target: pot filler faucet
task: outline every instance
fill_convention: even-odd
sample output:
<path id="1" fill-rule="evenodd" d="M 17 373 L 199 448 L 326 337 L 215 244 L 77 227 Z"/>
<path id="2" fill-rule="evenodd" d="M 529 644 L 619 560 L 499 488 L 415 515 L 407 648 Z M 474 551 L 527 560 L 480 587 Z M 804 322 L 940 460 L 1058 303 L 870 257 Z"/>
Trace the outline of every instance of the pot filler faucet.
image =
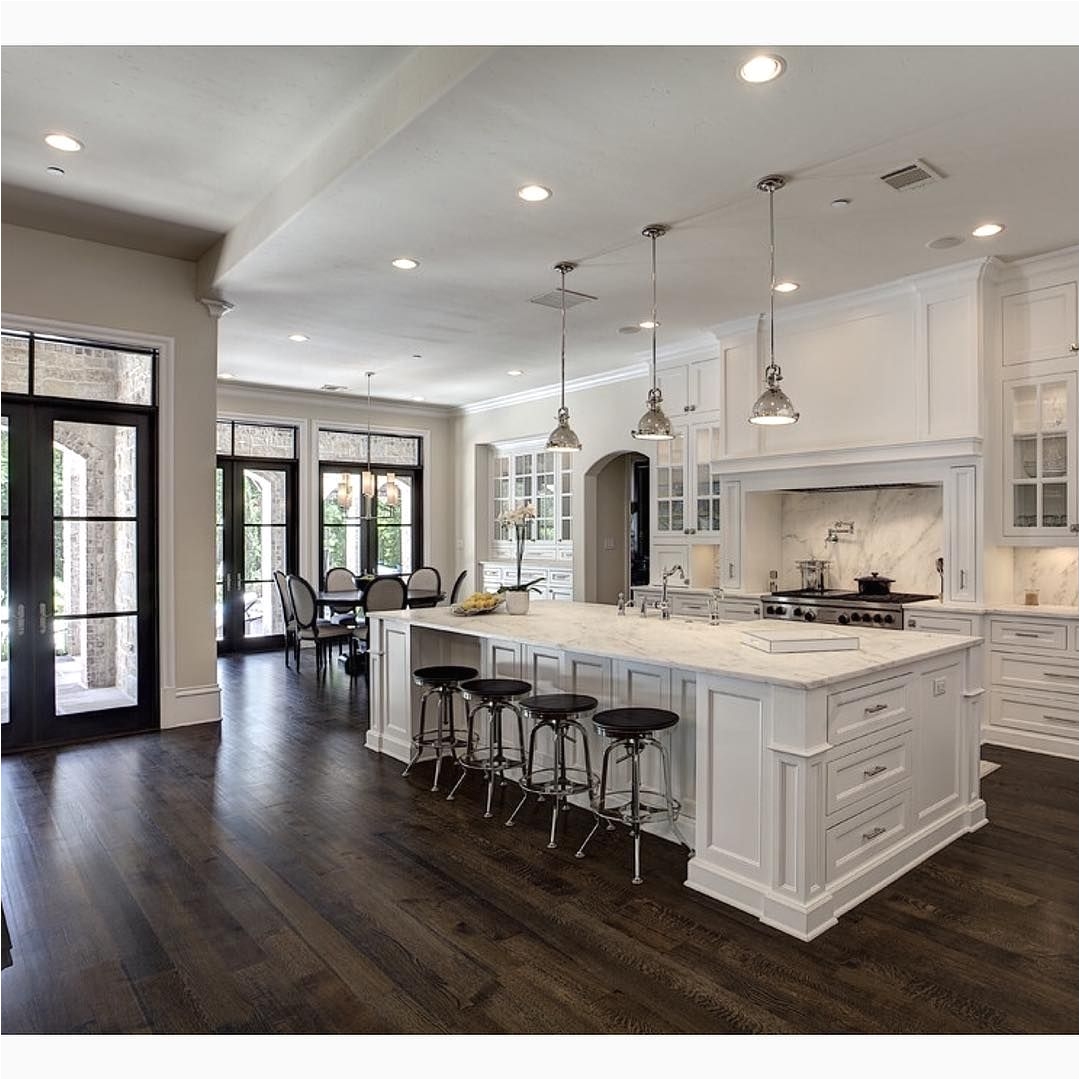
<path id="1" fill-rule="evenodd" d="M 855 525 L 853 521 L 836 521 L 833 526 L 828 527 L 825 543 L 839 543 L 839 535 L 853 535 L 855 530 Z"/>

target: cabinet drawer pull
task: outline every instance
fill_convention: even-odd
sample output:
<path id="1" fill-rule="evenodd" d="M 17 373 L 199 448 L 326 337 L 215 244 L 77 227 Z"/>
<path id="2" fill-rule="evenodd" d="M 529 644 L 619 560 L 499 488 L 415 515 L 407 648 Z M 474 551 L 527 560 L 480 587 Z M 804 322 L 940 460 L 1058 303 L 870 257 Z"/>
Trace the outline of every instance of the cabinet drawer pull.
<path id="1" fill-rule="evenodd" d="M 1041 635 L 1035 632 L 1014 631 L 1013 633 L 1015 637 L 1034 638 L 1039 638 Z"/>
<path id="2" fill-rule="evenodd" d="M 863 774 L 865 778 L 870 778 L 879 774 L 887 770 L 887 766 L 884 764 L 879 764 L 868 770 L 864 770 Z"/>
<path id="3" fill-rule="evenodd" d="M 883 826 L 878 826 L 871 830 L 870 832 L 861 834 L 864 843 L 872 840 L 883 834 L 888 830 Z"/>
<path id="4" fill-rule="evenodd" d="M 1053 672 L 1048 672 L 1044 671 L 1043 674 L 1045 677 L 1052 678 L 1075 680 L 1080 679 L 1080 674 L 1073 674 Z"/>
<path id="5" fill-rule="evenodd" d="M 875 705 L 866 707 L 864 711 L 864 716 L 871 716 L 879 713 L 889 708 L 888 703 L 880 703 Z"/>

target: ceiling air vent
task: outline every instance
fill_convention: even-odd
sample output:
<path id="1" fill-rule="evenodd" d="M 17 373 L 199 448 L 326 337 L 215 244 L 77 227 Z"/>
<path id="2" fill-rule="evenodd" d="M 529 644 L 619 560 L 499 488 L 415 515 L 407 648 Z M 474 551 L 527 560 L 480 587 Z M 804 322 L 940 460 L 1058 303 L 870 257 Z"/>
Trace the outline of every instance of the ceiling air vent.
<path id="1" fill-rule="evenodd" d="M 557 309 L 561 308 L 562 292 L 559 288 L 550 292 L 531 298 L 529 302 Z M 566 305 L 568 309 L 583 303 L 596 300 L 598 297 L 566 289 Z"/>
<path id="2" fill-rule="evenodd" d="M 917 159 L 914 163 L 902 167 L 883 175 L 879 178 L 896 191 L 910 191 L 922 188 L 945 178 L 943 174 L 934 169 L 922 159 Z"/>
<path id="3" fill-rule="evenodd" d="M 333 384 L 323 384 L 320 388 L 321 391 L 328 392 L 335 392 L 347 390 L 347 387 L 343 385 Z"/>

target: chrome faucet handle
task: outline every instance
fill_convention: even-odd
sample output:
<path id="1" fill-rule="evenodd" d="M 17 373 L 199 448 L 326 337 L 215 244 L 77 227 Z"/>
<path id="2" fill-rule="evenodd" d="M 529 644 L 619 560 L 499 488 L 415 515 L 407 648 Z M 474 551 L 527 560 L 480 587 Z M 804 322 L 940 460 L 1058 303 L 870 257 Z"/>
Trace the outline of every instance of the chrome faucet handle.
<path id="1" fill-rule="evenodd" d="M 657 605 L 661 615 L 662 620 L 670 620 L 670 603 L 665 600 L 661 600 Z"/>
<path id="2" fill-rule="evenodd" d="M 641 618 L 646 618 L 648 609 L 649 601 L 647 597 L 642 597 L 640 608 L 640 614 Z"/>
<path id="3" fill-rule="evenodd" d="M 625 616 L 626 606 L 625 594 L 621 591 L 618 593 L 617 606 L 617 614 L 620 615 Z"/>

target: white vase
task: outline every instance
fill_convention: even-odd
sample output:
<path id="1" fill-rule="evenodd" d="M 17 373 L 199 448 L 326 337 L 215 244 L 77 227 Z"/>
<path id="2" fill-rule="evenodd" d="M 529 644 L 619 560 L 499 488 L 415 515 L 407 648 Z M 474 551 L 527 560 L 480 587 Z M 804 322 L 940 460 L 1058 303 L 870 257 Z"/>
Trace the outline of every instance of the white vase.
<path id="1" fill-rule="evenodd" d="M 504 593 L 507 613 L 515 615 L 523 615 L 527 614 L 529 610 L 530 594 L 528 590 L 512 590 Z"/>

